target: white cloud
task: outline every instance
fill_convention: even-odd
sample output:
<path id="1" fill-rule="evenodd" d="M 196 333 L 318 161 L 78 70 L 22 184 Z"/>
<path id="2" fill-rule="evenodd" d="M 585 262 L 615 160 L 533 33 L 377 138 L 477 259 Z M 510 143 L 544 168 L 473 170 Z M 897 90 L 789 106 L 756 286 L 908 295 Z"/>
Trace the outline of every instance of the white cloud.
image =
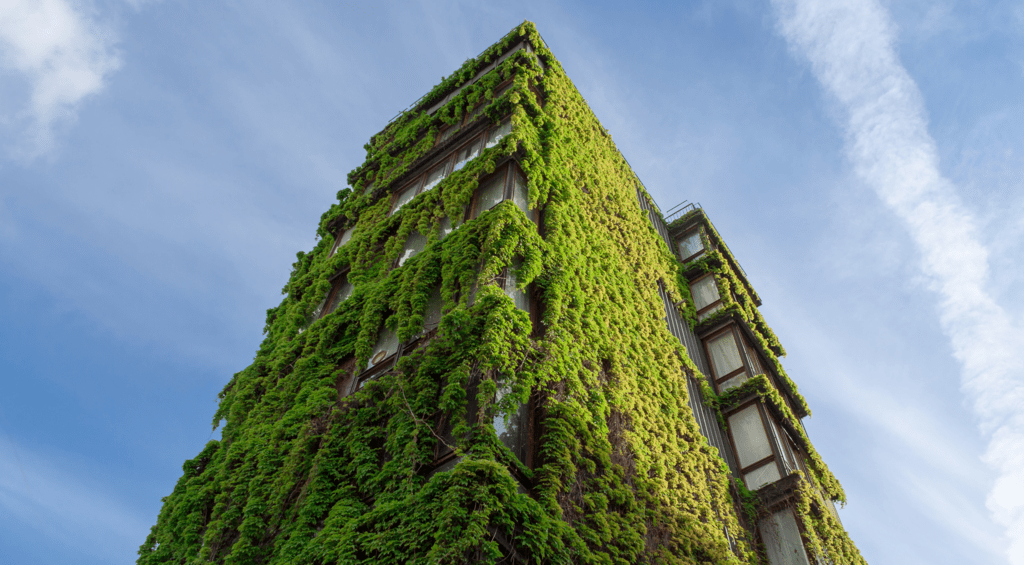
<path id="1" fill-rule="evenodd" d="M 0 486 L 0 522 L 13 518 L 20 526 L 32 528 L 45 534 L 73 561 L 75 555 L 82 553 L 90 554 L 114 562 L 122 562 L 133 555 L 135 549 L 144 540 L 149 528 L 144 521 L 103 493 L 83 483 L 79 478 L 81 472 L 68 473 L 47 460 L 12 443 L 0 440 Z"/>
<path id="2" fill-rule="evenodd" d="M 115 39 L 112 33 L 83 12 L 81 2 L 74 6 L 67 0 L 0 0 L 0 77 L 5 91 L 14 93 L 0 107 L 0 119 L 8 148 L 14 156 L 33 158 L 51 151 L 54 147 L 56 130 L 73 122 L 79 105 L 83 99 L 100 91 L 109 75 L 120 67 L 120 60 L 113 47 Z"/>
<path id="3" fill-rule="evenodd" d="M 941 174 L 936 146 L 927 130 L 927 119 L 919 89 L 900 62 L 895 49 L 896 27 L 877 0 L 772 0 L 778 14 L 781 33 L 796 52 L 809 60 L 815 75 L 825 89 L 840 105 L 847 142 L 847 155 L 857 174 L 873 187 L 883 202 L 904 222 L 920 252 L 922 273 L 939 298 L 941 324 L 951 343 L 954 356 L 962 364 L 961 380 L 984 434 L 990 437 L 985 460 L 999 475 L 986 503 L 996 522 L 1005 527 L 1009 540 L 1008 560 L 1015 565 L 1024 565 L 1024 370 L 1019 353 L 1024 350 L 1024 338 L 1007 313 L 989 294 L 989 251 L 980 240 L 975 218 L 962 204 L 952 183 Z"/>

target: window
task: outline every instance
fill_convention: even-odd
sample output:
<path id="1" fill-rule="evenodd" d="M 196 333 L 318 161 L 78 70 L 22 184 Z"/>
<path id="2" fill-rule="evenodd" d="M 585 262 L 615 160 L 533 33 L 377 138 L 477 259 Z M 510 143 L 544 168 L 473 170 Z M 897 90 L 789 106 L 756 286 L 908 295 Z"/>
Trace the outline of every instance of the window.
<path id="1" fill-rule="evenodd" d="M 354 227 L 350 227 L 343 231 L 337 236 L 328 256 L 333 256 L 339 248 L 346 244 L 350 240 L 352 236 L 354 231 Z"/>
<path id="2" fill-rule="evenodd" d="M 778 481 L 782 478 L 777 464 L 774 450 L 765 428 L 766 419 L 758 403 L 753 403 L 727 417 L 729 429 L 736 451 L 741 473 L 748 489 L 756 490 L 767 484 Z"/>
<path id="3" fill-rule="evenodd" d="M 480 184 L 477 190 L 472 208 L 471 218 L 477 218 L 481 213 L 510 198 L 535 224 L 537 222 L 536 211 L 529 209 L 526 177 L 513 161 L 496 168 L 493 175 L 484 179 Z"/>
<path id="4" fill-rule="evenodd" d="M 524 403 L 519 405 L 507 415 L 497 412 L 491 421 L 499 440 L 523 463 L 527 462 L 526 456 L 528 440 L 528 404 Z M 496 404 L 511 393 L 511 389 L 507 387 L 498 388 L 495 399 Z"/>
<path id="5" fill-rule="evenodd" d="M 495 89 L 492 100 L 496 100 L 506 93 L 513 85 L 513 82 L 510 80 L 502 85 Z"/>
<path id="6" fill-rule="evenodd" d="M 338 306 L 352 294 L 354 287 L 347 279 L 347 271 L 337 276 L 333 281 L 332 288 L 328 295 L 323 315 L 331 314 Z"/>
<path id="7" fill-rule="evenodd" d="M 472 111 L 467 114 L 464 124 L 468 125 L 476 120 L 482 113 L 489 103 L 486 101 L 482 101 L 476 105 Z"/>
<path id="8" fill-rule="evenodd" d="M 439 417 L 437 428 L 438 432 L 438 440 L 434 454 L 434 461 L 435 469 L 430 473 L 450 470 L 462 457 L 456 457 L 454 449 L 459 440 L 453 432 L 454 425 L 450 414 L 441 413 Z M 474 373 L 470 375 L 466 390 L 466 401 L 465 418 L 467 423 L 472 426 L 477 421 L 479 406 L 477 397 L 478 391 L 479 373 Z"/>
<path id="9" fill-rule="evenodd" d="M 528 293 L 524 290 L 518 288 L 518 284 L 514 274 L 514 269 L 519 267 L 520 261 L 515 261 L 512 267 L 507 268 L 501 277 L 499 277 L 499 283 L 506 295 L 513 299 L 516 307 L 525 312 L 530 313 L 530 302 Z"/>
<path id="10" fill-rule="evenodd" d="M 679 255 L 683 262 L 687 262 L 698 258 L 704 251 L 704 245 L 701 236 L 701 231 L 699 228 L 686 233 L 678 241 Z"/>
<path id="11" fill-rule="evenodd" d="M 529 210 L 529 200 L 528 189 L 525 176 L 518 167 L 514 167 L 514 178 L 512 199 L 516 206 L 520 208 L 527 217 L 536 224 L 537 220 L 534 211 Z"/>
<path id="12" fill-rule="evenodd" d="M 422 235 L 415 231 L 413 231 L 408 236 L 400 256 L 398 257 L 396 266 L 400 267 L 411 258 L 423 250 L 426 244 L 426 238 Z"/>
<path id="13" fill-rule="evenodd" d="M 450 217 L 446 216 L 440 220 L 439 227 L 439 239 L 443 239 L 453 232 L 455 228 Z"/>
<path id="14" fill-rule="evenodd" d="M 444 179 L 448 173 L 448 158 L 446 160 L 437 165 L 427 173 L 426 180 L 421 192 L 425 192 L 430 190 Z"/>
<path id="15" fill-rule="evenodd" d="M 390 214 L 394 214 L 404 205 L 413 199 L 418 192 L 421 179 L 418 179 L 402 189 L 395 198 Z"/>
<path id="16" fill-rule="evenodd" d="M 439 135 L 437 143 L 442 143 L 446 141 L 455 135 L 460 129 L 457 123 L 448 127 L 442 131 Z"/>
<path id="17" fill-rule="evenodd" d="M 713 275 L 707 275 L 689 284 L 690 288 L 697 312 L 698 321 L 702 321 L 723 307 L 723 303 L 719 294 L 716 280 Z"/>
<path id="18" fill-rule="evenodd" d="M 384 326 L 380 333 L 378 339 L 371 353 L 367 368 L 367 370 L 380 365 L 397 353 L 399 344 L 396 332 Z M 359 387 L 363 387 L 363 382 L 360 382 Z"/>
<path id="19" fill-rule="evenodd" d="M 718 388 L 720 393 L 739 385 L 749 379 L 744 362 L 737 343 L 737 337 L 732 327 L 708 340 L 706 343 Z"/>
<path id="20" fill-rule="evenodd" d="M 467 163 L 479 155 L 481 150 L 483 138 L 482 137 L 478 137 L 458 150 L 456 154 L 455 161 L 453 168 L 453 172 L 461 169 Z"/>
<path id="21" fill-rule="evenodd" d="M 759 355 L 750 344 L 745 342 L 744 345 L 747 356 L 747 360 L 754 375 L 765 374 L 766 373 L 761 364 Z"/>
<path id="22" fill-rule="evenodd" d="M 783 471 L 783 474 L 787 475 L 795 471 L 800 469 L 790 438 L 783 428 L 776 422 L 774 417 L 770 414 L 766 414 L 766 418 L 769 424 L 769 431 L 772 437 L 776 452 L 781 456 L 779 462 Z"/>
<path id="23" fill-rule="evenodd" d="M 487 134 L 485 148 L 490 148 L 496 145 L 502 139 L 511 132 L 511 122 L 509 118 L 505 118 L 498 126 L 490 128 Z"/>
<path id="24" fill-rule="evenodd" d="M 423 330 L 427 332 L 438 328 L 440 324 L 442 316 L 443 302 L 440 287 L 434 289 L 428 300 L 424 315 Z"/>
<path id="25" fill-rule="evenodd" d="M 740 385 L 751 377 L 760 374 L 771 375 L 765 370 L 760 357 L 756 350 L 743 336 L 736 324 L 731 324 L 725 328 L 715 333 L 704 341 L 719 393 L 723 393 L 727 390 Z"/>
<path id="26" fill-rule="evenodd" d="M 810 565 L 802 540 L 798 524 L 791 508 L 787 507 L 759 520 L 758 526 L 770 565 Z"/>
<path id="27" fill-rule="evenodd" d="M 480 183 L 476 194 L 473 217 L 476 218 L 483 212 L 488 210 L 504 200 L 505 188 L 505 174 L 508 167 L 504 167 L 487 179 Z"/>

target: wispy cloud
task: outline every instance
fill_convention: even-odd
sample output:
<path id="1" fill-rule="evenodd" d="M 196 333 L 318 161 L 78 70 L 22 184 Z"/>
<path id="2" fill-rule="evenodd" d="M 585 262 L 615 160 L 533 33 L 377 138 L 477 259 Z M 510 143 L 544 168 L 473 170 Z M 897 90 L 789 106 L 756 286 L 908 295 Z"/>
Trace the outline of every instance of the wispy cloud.
<path id="1" fill-rule="evenodd" d="M 120 562 L 131 557 L 137 547 L 145 537 L 148 527 L 144 521 L 98 490 L 83 484 L 81 471 L 68 473 L 49 461 L 14 444 L 0 439 L 0 515 L 43 533 L 55 543 L 66 547 L 69 555 L 85 553 L 114 562 Z"/>
<path id="2" fill-rule="evenodd" d="M 58 130 L 74 122 L 80 102 L 102 89 L 109 75 L 120 67 L 120 59 L 114 48 L 115 38 L 110 30 L 85 13 L 82 3 L 73 4 L 67 0 L 0 0 L 0 86 L 4 95 L 0 102 L 0 123 L 10 155 L 30 159 L 53 151 Z"/>
<path id="3" fill-rule="evenodd" d="M 990 438 L 984 459 L 999 475 L 986 503 L 996 522 L 1005 527 L 1009 540 L 1008 558 L 1012 564 L 1024 564 L 1024 370 L 1019 353 L 1024 350 L 1024 338 L 1005 310 L 996 303 L 989 291 L 989 251 L 982 242 L 972 213 L 964 207 L 953 184 L 941 174 L 936 146 L 927 129 L 927 119 L 920 91 L 901 63 L 895 49 L 896 29 L 885 9 L 875 0 L 834 0 L 826 3 L 807 0 L 773 0 L 782 34 L 797 53 L 809 61 L 819 82 L 838 103 L 845 131 L 847 155 L 857 174 L 873 188 L 884 203 L 904 222 L 921 255 L 921 271 L 939 299 L 940 321 L 961 366 L 962 385 L 972 404 L 983 433 Z"/>

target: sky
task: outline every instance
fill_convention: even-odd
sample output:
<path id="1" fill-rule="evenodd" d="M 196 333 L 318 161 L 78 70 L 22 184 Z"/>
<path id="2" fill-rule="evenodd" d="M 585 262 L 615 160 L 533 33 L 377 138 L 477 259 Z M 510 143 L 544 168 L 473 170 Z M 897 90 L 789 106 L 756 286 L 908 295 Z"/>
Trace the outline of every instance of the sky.
<path id="1" fill-rule="evenodd" d="M 810 404 L 809 435 L 849 495 L 841 520 L 870 564 L 1024 564 L 1024 145 L 1024 4 L 995 0 L 717 0 L 663 3 L 416 1 L 398 3 L 153 0 L 0 0 L 0 459 L 0 543 L 6 563 L 130 564 L 182 469 L 211 437 L 217 393 L 256 354 L 267 309 L 278 304 L 296 252 L 313 248 L 317 222 L 365 155 L 362 146 L 394 116 L 525 18 L 533 23 L 663 210 L 685 200 L 702 204 L 763 299 L 762 311 L 789 353 L 782 362 Z"/>

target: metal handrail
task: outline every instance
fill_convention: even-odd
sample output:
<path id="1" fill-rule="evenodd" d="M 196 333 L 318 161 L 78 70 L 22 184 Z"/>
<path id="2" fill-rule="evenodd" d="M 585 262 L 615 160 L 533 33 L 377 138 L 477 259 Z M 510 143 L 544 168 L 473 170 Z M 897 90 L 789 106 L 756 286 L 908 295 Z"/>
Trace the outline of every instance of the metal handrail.
<path id="1" fill-rule="evenodd" d="M 665 223 L 669 224 L 676 219 L 688 213 L 701 207 L 699 203 L 691 203 L 685 200 L 682 203 L 678 204 L 669 210 L 666 214 Z"/>
<path id="2" fill-rule="evenodd" d="M 401 111 L 389 120 L 385 128 L 407 112 L 419 106 L 422 102 L 431 92 L 428 91 L 405 109 Z M 494 43 L 493 43 L 487 47 L 476 56 L 471 59 L 477 59 L 498 43 L 502 41 L 507 37 L 519 29 L 519 25 L 504 36 Z"/>

